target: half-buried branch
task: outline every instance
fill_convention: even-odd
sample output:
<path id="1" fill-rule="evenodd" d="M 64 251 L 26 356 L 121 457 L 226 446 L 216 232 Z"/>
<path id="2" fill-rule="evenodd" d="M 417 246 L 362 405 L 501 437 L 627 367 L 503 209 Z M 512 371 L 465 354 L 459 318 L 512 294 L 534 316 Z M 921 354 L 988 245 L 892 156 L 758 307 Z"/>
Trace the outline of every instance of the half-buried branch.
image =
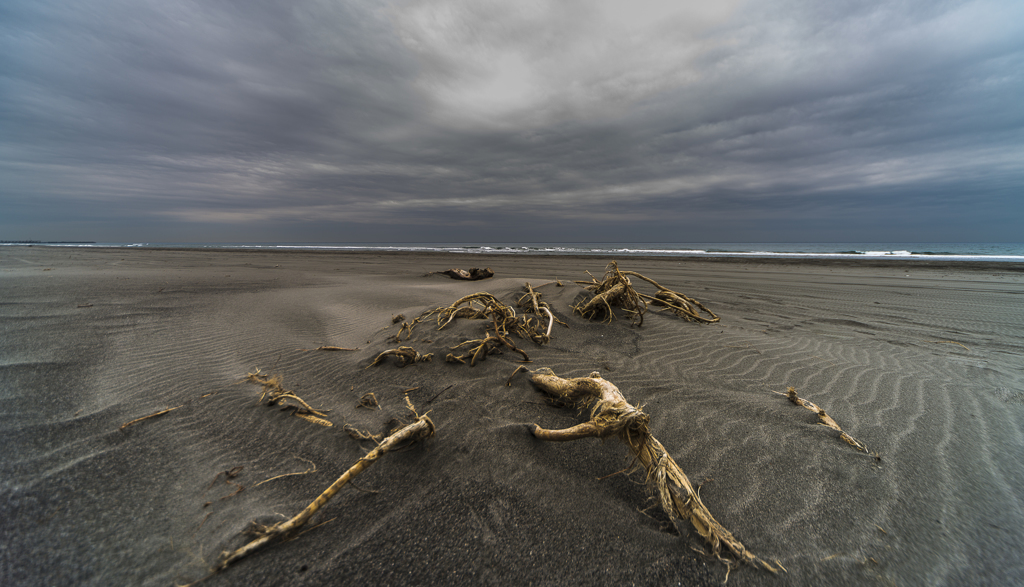
<path id="1" fill-rule="evenodd" d="M 779 392 L 772 392 L 779 395 L 783 395 L 793 403 L 814 412 L 818 415 L 820 424 L 839 433 L 841 439 L 859 451 L 868 453 L 866 446 L 841 429 L 837 422 L 821 408 L 812 402 L 798 396 L 797 391 L 795 387 L 788 387 L 786 395 Z M 876 453 L 869 453 L 880 461 L 881 457 Z"/>
<path id="2" fill-rule="evenodd" d="M 360 459 L 318 497 L 301 512 L 289 520 L 266 527 L 256 527 L 258 537 L 235 551 L 222 553 L 221 559 L 216 571 L 222 570 L 231 564 L 273 542 L 290 537 L 300 528 L 345 485 L 385 454 L 397 448 L 433 436 L 435 428 L 431 420 L 425 415 L 420 416 L 407 397 L 407 405 L 413 416 L 412 422 L 394 431 L 369 453 Z"/>

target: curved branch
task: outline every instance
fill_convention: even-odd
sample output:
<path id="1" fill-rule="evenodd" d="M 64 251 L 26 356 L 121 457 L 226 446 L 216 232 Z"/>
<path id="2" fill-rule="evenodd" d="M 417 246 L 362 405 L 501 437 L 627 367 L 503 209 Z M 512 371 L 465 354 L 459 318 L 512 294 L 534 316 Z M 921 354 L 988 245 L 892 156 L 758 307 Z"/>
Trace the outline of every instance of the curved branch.
<path id="1" fill-rule="evenodd" d="M 648 428 L 649 417 L 639 409 L 627 403 L 618 388 L 595 372 L 586 377 L 564 379 L 557 376 L 549 369 L 540 369 L 532 373 L 531 381 L 544 392 L 564 401 L 589 401 L 594 403 L 591 420 L 565 430 L 546 430 L 535 425 L 532 431 L 534 435 L 543 440 L 564 441 L 590 437 L 603 437 L 617 434 L 620 440 L 627 445 L 647 471 L 647 483 L 652 492 L 656 494 L 663 509 L 670 519 L 686 519 L 708 543 L 718 556 L 723 545 L 742 561 L 759 566 L 774 573 L 777 569 L 752 553 L 713 517 L 682 470 Z"/>

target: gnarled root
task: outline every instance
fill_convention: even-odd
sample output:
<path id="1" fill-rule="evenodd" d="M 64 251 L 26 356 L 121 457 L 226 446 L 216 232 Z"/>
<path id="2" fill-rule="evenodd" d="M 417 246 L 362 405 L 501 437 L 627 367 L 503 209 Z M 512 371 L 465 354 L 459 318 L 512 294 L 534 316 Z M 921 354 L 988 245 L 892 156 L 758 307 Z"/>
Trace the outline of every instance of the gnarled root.
<path id="1" fill-rule="evenodd" d="M 573 310 L 589 320 L 602 319 L 610 322 L 614 317 L 613 307 L 618 307 L 628 314 L 637 325 L 642 325 L 648 302 L 665 307 L 675 314 L 689 321 L 703 323 L 719 322 L 720 318 L 698 301 L 660 285 L 656 281 L 636 272 L 620 270 L 613 260 L 607 267 L 603 280 L 599 282 L 595 279 L 590 282 L 576 282 L 595 294 L 592 298 L 579 302 Z M 652 296 L 638 292 L 631 283 L 630 277 L 638 278 L 656 287 L 658 291 Z"/>
<path id="2" fill-rule="evenodd" d="M 477 344 L 466 353 L 457 356 L 453 351 L 446 356 L 446 362 L 454 362 L 465 363 L 468 358 L 470 366 L 474 366 L 478 359 L 482 360 L 489 354 L 497 353 L 504 346 L 521 355 L 524 362 L 531 362 L 526 352 L 520 349 L 506 336 L 498 334 L 494 334 L 482 339 L 467 341 L 455 346 L 450 350 L 454 351 L 466 345 Z"/>
<path id="3" fill-rule="evenodd" d="M 549 342 L 552 326 L 556 322 L 568 328 L 567 324 L 557 319 L 551 311 L 550 305 L 542 301 L 540 292 L 535 291 L 529 282 L 524 284 L 527 292 L 521 296 L 517 302 L 517 306 L 525 309 L 542 318 L 546 316 L 548 321 L 546 331 L 542 334 L 529 318 L 524 319 L 524 329 L 529 337 L 538 344 L 543 344 Z"/>
<path id="4" fill-rule="evenodd" d="M 549 369 L 540 369 L 532 373 L 531 381 L 544 392 L 563 402 L 569 403 L 594 402 L 590 421 L 564 430 L 547 430 L 534 425 L 533 434 L 542 440 L 565 441 L 591 437 L 605 438 L 615 435 L 628 446 L 647 471 L 647 486 L 658 498 L 663 510 L 672 520 L 687 519 L 702 537 L 708 542 L 714 554 L 719 557 L 723 545 L 740 560 L 773 572 L 777 569 L 747 550 L 741 542 L 715 520 L 682 470 L 648 428 L 649 416 L 640 409 L 627 403 L 618 388 L 595 372 L 586 377 L 567 379 L 559 378 Z"/>
<path id="5" fill-rule="evenodd" d="M 576 282 L 595 294 L 592 298 L 578 303 L 573 310 L 588 320 L 601 319 L 610 322 L 615 316 L 612 308 L 617 307 L 628 313 L 636 324 L 642 325 L 644 314 L 647 308 L 647 304 L 633 287 L 625 273 L 619 270 L 616 262 L 612 261 L 608 266 L 602 281 L 582 282 Z"/>
<path id="6" fill-rule="evenodd" d="M 630 271 L 623 271 L 623 275 L 631 275 L 647 282 L 656 287 L 658 291 L 653 298 L 644 294 L 639 294 L 645 299 L 651 301 L 656 305 L 668 307 L 674 314 L 692 322 L 709 323 L 719 322 L 720 318 L 698 301 L 678 292 L 666 288 L 655 281 L 638 273 Z M 701 316 L 700 312 L 706 313 L 708 317 Z"/>
<path id="7" fill-rule="evenodd" d="M 387 356 L 394 356 L 398 358 L 401 366 L 418 362 L 428 362 L 433 358 L 433 354 L 421 354 L 411 347 L 406 346 L 402 346 L 395 349 L 390 349 L 380 353 L 377 357 L 367 368 L 380 364 Z"/>
<path id="8" fill-rule="evenodd" d="M 551 324 L 554 318 L 545 304 L 538 307 L 542 312 L 546 310 L 549 320 L 547 333 L 541 333 L 538 329 L 538 324 L 529 316 L 517 316 L 515 309 L 503 303 L 490 293 L 479 292 L 461 298 L 448 307 L 439 309 L 438 314 L 438 330 L 443 329 L 457 318 L 468 318 L 473 319 L 490 318 L 492 322 L 485 338 L 463 343 L 451 349 L 453 351 L 466 344 L 479 343 L 470 354 L 464 355 L 449 354 L 446 360 L 450 361 L 465 362 L 466 358 L 471 358 L 471 364 L 475 364 L 476 359 L 494 352 L 503 345 L 524 356 L 524 360 L 529 361 L 529 357 L 508 338 L 513 333 L 523 338 L 528 338 L 539 344 L 549 341 Z"/>
<path id="9" fill-rule="evenodd" d="M 698 301 L 673 291 L 669 290 L 659 290 L 653 298 L 640 294 L 644 297 L 651 300 L 653 304 L 666 307 L 676 315 L 692 322 L 707 323 L 714 323 L 720 321 L 719 317 L 708 309 Z M 701 310 L 710 317 L 705 317 L 700 314 Z"/>
<path id="10" fill-rule="evenodd" d="M 261 385 L 264 390 L 259 401 L 262 402 L 264 398 L 268 398 L 268 406 L 280 405 L 294 410 L 294 415 L 298 417 L 322 426 L 329 427 L 334 426 L 326 417 L 326 410 L 317 410 L 312 407 L 292 391 L 282 387 L 283 378 L 279 375 L 270 376 L 262 374 L 258 367 L 254 372 L 247 374 L 245 381 Z M 299 405 L 290 405 L 289 401 Z"/>
<path id="11" fill-rule="evenodd" d="M 481 319 L 490 317 L 502 324 L 506 322 L 515 320 L 515 311 L 503 303 L 490 293 L 484 292 L 478 292 L 461 298 L 448 307 L 438 309 L 438 330 L 442 329 L 457 318 Z"/>
<path id="12" fill-rule="evenodd" d="M 220 571 L 240 559 L 279 539 L 287 538 L 303 525 L 345 485 L 386 453 L 400 446 L 433 436 L 435 428 L 431 420 L 425 415 L 421 416 L 417 414 L 412 404 L 406 400 L 414 418 L 413 422 L 393 432 L 368 454 L 360 459 L 327 489 L 299 514 L 289 520 L 261 529 L 259 537 L 233 552 L 223 552 L 216 570 Z"/>

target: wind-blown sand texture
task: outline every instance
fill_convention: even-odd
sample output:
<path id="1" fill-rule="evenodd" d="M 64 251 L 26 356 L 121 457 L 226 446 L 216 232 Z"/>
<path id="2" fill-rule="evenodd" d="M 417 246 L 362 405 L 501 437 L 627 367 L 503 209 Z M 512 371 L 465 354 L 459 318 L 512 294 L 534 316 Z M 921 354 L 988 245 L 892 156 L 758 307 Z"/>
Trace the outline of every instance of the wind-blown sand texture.
<path id="1" fill-rule="evenodd" d="M 1024 267 L 1015 264 L 649 259 L 618 258 L 620 266 L 703 302 L 722 322 L 702 326 L 653 309 L 639 328 L 624 319 L 591 322 L 570 311 L 588 270 L 599 277 L 610 259 L 577 257 L 98 249 L 0 248 L 0 435 L 0 583 L 7 585 L 174 585 L 202 579 L 224 551 L 244 545 L 251 522 L 271 525 L 297 514 L 374 445 L 352 439 L 345 430 L 387 433 L 389 419 L 407 415 L 405 395 L 436 424 L 436 436 L 382 458 L 317 512 L 297 539 L 269 546 L 205 581 L 203 585 L 441 584 L 721 585 L 727 571 L 688 525 L 675 532 L 644 488 L 643 473 L 614 474 L 630 465 L 631 454 L 621 443 L 587 439 L 555 444 L 532 437 L 532 424 L 559 430 L 585 421 L 590 413 L 552 406 L 523 373 L 506 382 L 523 357 L 507 349 L 473 365 L 444 362 L 450 346 L 483 336 L 483 321 L 459 320 L 439 332 L 428 318 L 402 343 L 436 358 L 402 367 L 392 358 L 366 370 L 379 352 L 396 347 L 397 314 L 411 318 L 481 290 L 513 306 L 528 280 L 568 328 L 555 324 L 548 344 L 513 338 L 534 362 L 568 378 L 597 371 L 650 416 L 649 428 L 688 476 L 713 516 L 753 553 L 788 570 L 775 575 L 747 564 L 731 570 L 728 585 L 1024 585 Z M 261 386 L 240 382 L 258 367 L 334 424 L 329 428 L 260 402 Z M 788 386 L 820 408 L 882 461 L 843 442 L 816 414 L 784 398 Z M 490 266 L 496 277 L 479 283 L 423 274 L 456 266 Z M 170 408 L 175 410 L 121 428 L 124 423 Z M 321 346 L 357 349 L 343 352 L 311 351 Z M 370 391 L 379 405 L 360 405 Z"/>

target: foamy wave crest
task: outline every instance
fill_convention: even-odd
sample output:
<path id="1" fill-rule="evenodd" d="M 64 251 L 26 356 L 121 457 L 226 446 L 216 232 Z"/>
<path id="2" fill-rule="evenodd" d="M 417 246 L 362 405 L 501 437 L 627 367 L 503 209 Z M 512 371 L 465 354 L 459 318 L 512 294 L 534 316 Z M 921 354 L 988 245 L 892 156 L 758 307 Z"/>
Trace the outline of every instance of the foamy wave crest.
<path id="1" fill-rule="evenodd" d="M 908 257 L 913 255 L 912 251 L 902 250 L 896 250 L 894 251 L 857 251 L 857 253 L 866 256 L 903 256 Z"/>

